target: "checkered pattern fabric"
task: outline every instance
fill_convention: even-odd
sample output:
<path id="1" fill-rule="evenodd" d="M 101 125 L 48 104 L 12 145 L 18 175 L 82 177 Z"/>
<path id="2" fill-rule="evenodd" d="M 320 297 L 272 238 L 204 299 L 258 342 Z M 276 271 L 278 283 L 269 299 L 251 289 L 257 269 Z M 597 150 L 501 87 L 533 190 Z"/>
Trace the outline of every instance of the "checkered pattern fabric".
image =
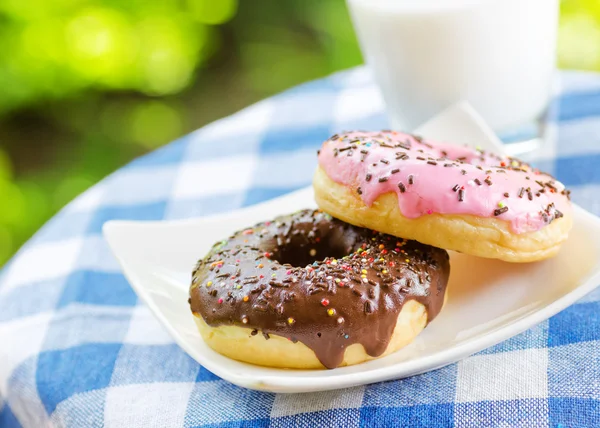
<path id="1" fill-rule="evenodd" d="M 272 198 L 309 184 L 316 159 L 315 150 L 327 136 L 344 129 L 379 129 L 387 127 L 382 100 L 366 68 L 358 68 L 297 87 L 210 125 L 129 164 L 77 198 L 43 227 L 3 269 L 0 279 L 0 427 L 88 427 L 303 426 L 320 427 L 385 426 L 448 426 L 467 427 L 510 426 L 599 427 L 600 419 L 600 292 L 595 292 L 549 320 L 516 337 L 451 366 L 411 378 L 329 392 L 291 395 L 264 393 L 242 389 L 216 377 L 187 356 L 166 333 L 132 291 L 102 237 L 101 224 L 110 219 L 160 220 L 185 218 L 226 211 Z M 600 214 L 600 81 L 599 75 L 562 72 L 548 127 L 557 136 L 536 164 L 557 176 L 573 190 L 573 199 L 595 214 Z"/>

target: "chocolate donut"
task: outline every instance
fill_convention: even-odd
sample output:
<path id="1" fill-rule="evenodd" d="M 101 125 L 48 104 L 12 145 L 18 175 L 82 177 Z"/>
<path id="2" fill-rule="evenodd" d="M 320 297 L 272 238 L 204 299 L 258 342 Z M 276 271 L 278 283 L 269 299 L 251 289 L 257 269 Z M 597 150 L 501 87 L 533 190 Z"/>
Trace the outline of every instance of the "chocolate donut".
<path id="1" fill-rule="evenodd" d="M 449 258 L 446 251 L 412 241 L 408 241 L 342 222 L 321 211 L 304 210 L 287 216 L 283 216 L 236 233 L 227 239 L 215 244 L 207 256 L 198 262 L 194 270 L 190 293 L 191 309 L 205 342 L 218 352 L 235 359 L 265 366 L 295 368 L 330 368 L 353 364 L 390 353 L 409 343 L 442 308 L 449 271 Z"/>

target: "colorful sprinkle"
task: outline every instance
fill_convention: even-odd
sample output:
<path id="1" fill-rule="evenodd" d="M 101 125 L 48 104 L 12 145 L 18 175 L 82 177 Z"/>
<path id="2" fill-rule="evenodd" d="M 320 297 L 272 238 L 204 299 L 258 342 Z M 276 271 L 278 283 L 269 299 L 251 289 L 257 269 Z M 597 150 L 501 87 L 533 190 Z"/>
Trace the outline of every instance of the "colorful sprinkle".
<path id="1" fill-rule="evenodd" d="M 505 207 L 494 210 L 494 215 L 497 216 L 498 216 L 508 211 L 509 210 L 508 207 L 505 206 Z"/>
<path id="2" fill-rule="evenodd" d="M 327 309 L 327 313 L 329 316 L 333 316 L 336 315 L 336 310 L 334 308 L 331 308 Z"/>
<path id="3" fill-rule="evenodd" d="M 295 319 L 291 317 L 290 316 L 287 320 L 287 321 L 289 325 L 293 325 L 295 323 Z"/>
<path id="4" fill-rule="evenodd" d="M 328 299 L 324 298 L 321 300 L 321 304 L 324 306 L 328 306 L 330 302 L 329 301 Z"/>

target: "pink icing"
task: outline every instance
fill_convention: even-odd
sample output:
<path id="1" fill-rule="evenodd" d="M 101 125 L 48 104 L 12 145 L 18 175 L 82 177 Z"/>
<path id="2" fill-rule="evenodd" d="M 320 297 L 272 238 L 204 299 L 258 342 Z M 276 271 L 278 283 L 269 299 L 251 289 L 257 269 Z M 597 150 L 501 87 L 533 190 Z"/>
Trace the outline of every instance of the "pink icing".
<path id="1" fill-rule="evenodd" d="M 399 132 L 384 131 L 380 132 L 355 132 L 336 135 L 324 143 L 319 155 L 319 164 L 333 181 L 351 187 L 369 207 L 380 195 L 390 192 L 397 193 L 400 210 L 405 217 L 414 218 L 434 213 L 445 214 L 469 214 L 481 217 L 493 217 L 510 222 L 511 230 L 517 234 L 541 229 L 555 219 L 571 211 L 568 193 L 563 184 L 546 174 L 542 173 L 515 159 L 503 157 L 473 149 L 425 140 Z"/>

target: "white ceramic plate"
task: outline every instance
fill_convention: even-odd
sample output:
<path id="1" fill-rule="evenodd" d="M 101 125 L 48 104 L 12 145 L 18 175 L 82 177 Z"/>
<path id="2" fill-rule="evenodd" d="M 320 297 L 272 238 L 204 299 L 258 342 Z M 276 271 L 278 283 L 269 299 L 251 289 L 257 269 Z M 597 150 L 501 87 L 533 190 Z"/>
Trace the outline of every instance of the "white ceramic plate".
<path id="1" fill-rule="evenodd" d="M 390 356 L 354 366 L 327 370 L 289 370 L 260 367 L 232 360 L 215 352 L 205 344 L 196 329 L 187 301 L 191 270 L 197 260 L 205 255 L 214 243 L 235 231 L 273 217 L 300 209 L 315 206 L 311 187 L 252 207 L 217 216 L 173 222 L 146 222 L 112 221 L 104 225 L 104 234 L 133 288 L 186 352 L 211 372 L 239 386 L 258 390 L 289 393 L 328 390 L 405 377 L 442 367 L 513 336 L 550 317 L 570 305 L 600 284 L 600 219 L 575 206 L 574 230 L 556 258 L 542 262 L 527 264 L 513 264 L 477 258 L 455 253 L 451 254 L 451 273 L 447 304 L 441 313 L 411 345 Z M 462 141 L 475 141 L 489 148 L 497 148 L 495 137 L 468 106 L 459 105 L 422 127 L 420 134 L 433 138 L 451 131 L 454 138 L 462 137 Z"/>

